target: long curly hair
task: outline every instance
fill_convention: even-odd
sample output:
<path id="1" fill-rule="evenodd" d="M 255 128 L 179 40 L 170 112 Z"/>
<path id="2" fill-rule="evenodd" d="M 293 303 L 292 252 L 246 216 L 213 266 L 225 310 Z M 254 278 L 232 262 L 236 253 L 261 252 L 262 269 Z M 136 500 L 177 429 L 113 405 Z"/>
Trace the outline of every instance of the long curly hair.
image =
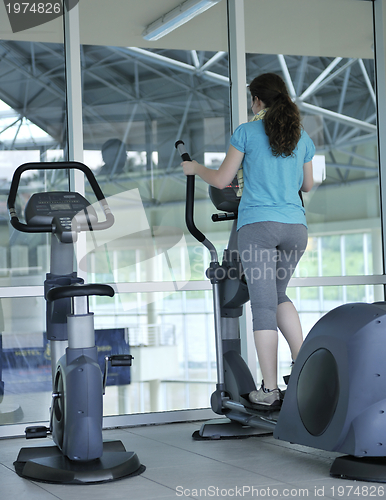
<path id="1" fill-rule="evenodd" d="M 291 100 L 285 83 L 279 75 L 272 73 L 265 73 L 255 78 L 249 85 L 249 89 L 253 98 L 258 97 L 265 105 L 268 109 L 264 117 L 264 122 L 265 131 L 268 137 L 273 155 L 285 157 L 292 156 L 301 135 L 301 122 L 299 110 L 295 103 Z"/>

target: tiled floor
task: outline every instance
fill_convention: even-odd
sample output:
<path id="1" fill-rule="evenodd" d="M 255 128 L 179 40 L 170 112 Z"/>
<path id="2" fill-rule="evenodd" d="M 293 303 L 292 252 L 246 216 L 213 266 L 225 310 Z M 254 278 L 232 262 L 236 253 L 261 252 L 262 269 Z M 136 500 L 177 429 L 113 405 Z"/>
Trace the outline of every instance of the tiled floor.
<path id="1" fill-rule="evenodd" d="M 192 433 L 200 428 L 199 423 L 173 423 L 175 424 L 126 428 L 105 431 L 105 438 L 109 440 L 121 439 L 127 450 L 135 451 L 146 470 L 141 475 L 113 482 L 94 485 L 59 485 L 35 482 L 21 478 L 15 473 L 13 463 L 21 447 L 48 444 L 47 440 L 26 441 L 22 439 L 4 439 L 0 441 L 0 500 L 14 500 L 119 500 L 134 499 L 138 500 L 190 498 L 258 498 L 262 497 L 317 498 L 342 498 L 353 499 L 384 496 L 386 485 L 331 478 L 328 472 L 336 454 L 316 450 L 275 440 L 271 435 L 234 440 L 196 441 L 192 439 Z"/>

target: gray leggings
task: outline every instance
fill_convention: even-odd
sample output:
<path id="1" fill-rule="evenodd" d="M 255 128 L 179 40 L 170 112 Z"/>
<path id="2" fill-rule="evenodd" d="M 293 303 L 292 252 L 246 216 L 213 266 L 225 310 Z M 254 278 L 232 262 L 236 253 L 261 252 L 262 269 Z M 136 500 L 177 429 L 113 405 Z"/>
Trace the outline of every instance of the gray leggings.
<path id="1" fill-rule="evenodd" d="M 253 331 L 262 330 L 277 330 L 276 312 L 278 304 L 285 302 L 291 302 L 286 293 L 288 283 L 297 265 L 307 246 L 307 228 L 302 224 L 291 224 L 275 222 L 259 222 L 242 226 L 238 232 L 238 247 L 247 281 L 252 310 L 253 324 Z"/>

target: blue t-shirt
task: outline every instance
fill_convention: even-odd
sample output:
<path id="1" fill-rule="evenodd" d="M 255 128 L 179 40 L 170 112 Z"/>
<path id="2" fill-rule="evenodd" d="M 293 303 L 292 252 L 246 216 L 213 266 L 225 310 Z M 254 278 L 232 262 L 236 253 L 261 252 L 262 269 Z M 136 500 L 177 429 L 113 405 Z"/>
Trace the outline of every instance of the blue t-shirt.
<path id="1" fill-rule="evenodd" d="M 315 145 L 306 132 L 302 130 L 300 139 L 294 151 L 294 155 L 287 157 L 273 156 L 268 137 L 265 132 L 263 120 L 241 124 L 235 131 L 230 140 L 231 145 L 244 154 L 243 165 L 243 171 L 244 185 L 238 213 L 238 229 L 245 225 L 257 222 L 270 221 L 294 224 L 303 224 L 307 227 L 304 209 L 299 195 L 299 191 L 303 183 L 303 164 L 312 160 L 315 153 Z"/>

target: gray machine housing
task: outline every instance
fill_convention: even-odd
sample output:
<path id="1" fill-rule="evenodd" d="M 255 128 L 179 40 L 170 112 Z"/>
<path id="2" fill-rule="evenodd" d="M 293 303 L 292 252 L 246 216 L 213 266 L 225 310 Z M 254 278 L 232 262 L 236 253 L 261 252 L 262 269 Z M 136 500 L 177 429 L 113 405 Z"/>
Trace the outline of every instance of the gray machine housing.
<path id="1" fill-rule="evenodd" d="M 386 335 L 386 304 L 382 302 L 373 304 L 361 303 L 345 304 L 329 312 L 316 323 L 304 341 L 292 371 L 281 411 L 273 435 L 278 439 L 305 445 L 320 449 L 345 453 L 357 457 L 384 457 L 386 450 L 386 368 L 385 357 Z"/>
<path id="2" fill-rule="evenodd" d="M 52 425 L 52 435 L 54 441 L 68 458 L 72 460 L 90 460 L 101 457 L 103 453 L 102 420 L 103 410 L 102 391 L 102 375 L 97 359 L 97 350 L 95 346 L 87 349 L 67 349 L 66 354 L 59 361 L 56 368 L 56 374 L 54 384 L 54 394 L 62 394 L 60 404 L 54 403 Z M 67 422 L 66 427 L 62 423 Z"/>

